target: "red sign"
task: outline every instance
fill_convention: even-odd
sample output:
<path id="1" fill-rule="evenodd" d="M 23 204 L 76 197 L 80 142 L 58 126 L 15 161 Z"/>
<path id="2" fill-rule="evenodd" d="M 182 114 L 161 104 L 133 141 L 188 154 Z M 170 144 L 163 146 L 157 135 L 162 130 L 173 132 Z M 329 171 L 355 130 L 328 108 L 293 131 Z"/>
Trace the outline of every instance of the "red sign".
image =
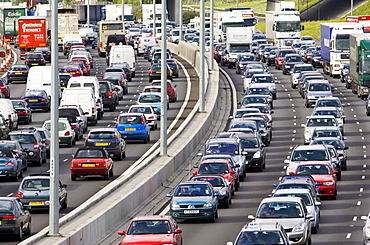
<path id="1" fill-rule="evenodd" d="M 38 47 L 46 47 L 47 45 L 47 35 L 46 31 L 47 25 L 46 18 L 40 17 L 23 17 L 18 20 L 19 47 L 21 48 Z"/>

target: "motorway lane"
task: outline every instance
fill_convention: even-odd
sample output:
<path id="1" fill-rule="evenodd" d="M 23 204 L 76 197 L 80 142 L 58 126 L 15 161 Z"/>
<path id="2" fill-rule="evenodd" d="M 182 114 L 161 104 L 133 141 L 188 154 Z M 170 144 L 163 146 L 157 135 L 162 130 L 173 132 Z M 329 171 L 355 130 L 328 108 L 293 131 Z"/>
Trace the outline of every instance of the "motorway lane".
<path id="1" fill-rule="evenodd" d="M 306 122 L 306 116 L 311 114 L 313 108 L 305 108 L 302 99 L 297 90 L 290 87 L 290 77 L 283 74 L 270 66 L 270 71 L 279 79 L 277 99 L 274 105 L 273 140 L 267 150 L 267 167 L 262 173 L 254 172 L 249 172 L 246 181 L 241 183 L 241 187 L 235 195 L 230 209 L 219 209 L 219 218 L 214 225 L 201 220 L 197 221 L 185 221 L 179 224 L 183 230 L 184 244 L 224 244 L 228 241 L 234 241 L 241 228 L 248 222 L 247 215 L 255 213 L 260 201 L 273 191 L 272 183 L 277 183 L 278 178 L 285 174 L 285 166 L 283 162 L 290 154 L 293 147 L 297 144 L 303 144 L 303 129 L 300 125 Z M 359 216 L 368 214 L 369 198 L 369 189 L 366 159 L 369 154 L 366 150 L 369 146 L 370 121 L 364 112 L 364 102 L 360 100 L 344 87 L 340 80 L 327 77 L 337 88 L 333 95 L 338 97 L 346 104 L 345 111 L 347 117 L 344 132 L 348 139 L 346 143 L 350 148 L 348 152 L 348 170 L 343 172 L 342 179 L 338 184 L 338 195 L 337 200 L 322 200 L 320 229 L 317 234 L 313 234 L 312 239 L 313 244 L 325 245 L 330 244 L 361 244 L 363 223 Z M 239 76 L 235 74 L 235 70 L 223 68 L 229 73 L 237 88 L 239 100 L 242 96 L 242 81 Z"/>
<path id="2" fill-rule="evenodd" d="M 128 142 L 126 150 L 127 157 L 122 161 L 115 161 L 114 174 L 114 178 L 108 181 L 98 178 L 89 178 L 72 182 L 70 179 L 69 164 L 73 154 L 77 148 L 83 146 L 84 140 L 77 141 L 75 146 L 69 148 L 61 145 L 59 158 L 60 164 L 60 179 L 62 183 L 67 184 L 68 196 L 68 208 L 60 212 L 61 217 L 85 201 L 106 185 L 116 178 L 145 153 L 159 138 L 159 130 L 151 131 L 151 140 L 149 144 L 145 144 L 138 142 Z M 142 90 L 144 86 L 149 85 L 148 78 L 148 70 L 150 63 L 141 57 L 137 58 L 136 76 L 129 84 L 129 94 L 124 96 L 124 99 L 119 102 L 119 107 L 113 112 L 104 111 L 103 119 L 98 121 L 98 123 L 95 127 L 114 127 L 114 119 L 121 111 L 126 112 L 130 105 L 135 104 L 138 93 Z M 176 116 L 180 107 L 184 101 L 187 83 L 183 71 L 180 71 L 180 78 L 173 79 L 177 86 L 178 100 L 174 103 L 170 103 L 170 108 L 168 111 L 168 126 Z M 37 212 L 32 212 L 32 235 L 48 225 L 48 213 L 39 211 Z M 90 50 L 94 58 L 95 64 L 91 74 L 96 74 L 99 78 L 103 74 L 106 67 L 106 63 L 105 58 L 100 58 L 95 50 Z M 50 118 L 50 114 L 42 112 L 33 112 L 33 122 L 29 125 L 21 125 L 18 127 L 41 127 L 43 122 Z M 13 182 L 3 181 L 0 186 L 0 195 L 5 196 L 12 193 L 16 194 L 20 182 Z M 19 99 L 25 88 L 25 84 L 20 82 L 15 82 L 11 85 L 11 99 Z M 40 167 L 32 166 L 24 173 L 24 176 L 37 173 L 46 173 L 49 169 L 49 161 Z M 0 236 L 0 244 L 18 244 L 12 240 L 12 238 Z M 66 61 L 65 56 L 59 53 L 59 66 L 65 65 Z M 89 130 L 93 127 L 89 125 Z M 23 63 L 23 61 L 18 62 Z"/>

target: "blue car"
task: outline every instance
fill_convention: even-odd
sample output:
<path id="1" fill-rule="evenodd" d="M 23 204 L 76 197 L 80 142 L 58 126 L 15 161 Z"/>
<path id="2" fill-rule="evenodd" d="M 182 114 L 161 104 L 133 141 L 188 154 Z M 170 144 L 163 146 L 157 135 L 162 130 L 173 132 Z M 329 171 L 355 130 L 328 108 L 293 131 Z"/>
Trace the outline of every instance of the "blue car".
<path id="1" fill-rule="evenodd" d="M 150 140 L 150 127 L 147 122 L 143 113 L 123 113 L 118 116 L 115 128 L 116 127 L 124 139 L 129 140 L 141 140 L 145 143 L 148 143 Z"/>
<path id="2" fill-rule="evenodd" d="M 18 157 L 14 151 L 10 149 L 0 149 L 0 177 L 9 178 L 14 181 L 18 181 L 18 177 L 23 177 L 23 172 L 22 159 Z"/>
<path id="3" fill-rule="evenodd" d="M 205 181 L 187 181 L 179 184 L 175 190 L 174 194 L 167 194 L 167 197 L 171 197 L 170 208 L 170 214 L 175 220 L 180 219 L 206 219 L 213 223 L 218 217 L 218 193 L 215 192 L 212 186 L 209 182 Z"/>
<path id="4" fill-rule="evenodd" d="M 162 97 L 160 92 L 148 92 L 146 93 L 141 93 L 138 97 L 137 102 L 136 100 L 136 105 L 148 105 L 153 107 L 154 111 L 156 114 L 160 114 L 161 110 L 161 97 Z M 167 111 L 169 108 L 169 99 L 167 95 L 166 105 L 167 107 Z"/>
<path id="5" fill-rule="evenodd" d="M 31 109 L 41 109 L 47 112 L 49 112 L 51 103 L 50 98 L 47 94 L 45 90 L 25 90 L 23 93 L 23 95 L 21 97 L 22 100 L 26 101 Z"/>

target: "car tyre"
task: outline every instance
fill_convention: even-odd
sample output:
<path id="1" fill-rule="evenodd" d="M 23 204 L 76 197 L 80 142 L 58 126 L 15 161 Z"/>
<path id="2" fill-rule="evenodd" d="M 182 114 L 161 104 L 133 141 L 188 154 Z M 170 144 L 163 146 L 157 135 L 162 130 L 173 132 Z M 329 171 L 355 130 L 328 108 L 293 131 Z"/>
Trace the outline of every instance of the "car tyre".
<path id="1" fill-rule="evenodd" d="M 110 171 L 109 171 L 103 175 L 104 180 L 109 180 Z"/>
<path id="2" fill-rule="evenodd" d="M 314 234 L 317 234 L 319 228 L 319 224 L 317 221 L 316 224 L 312 229 L 312 233 Z"/>
<path id="3" fill-rule="evenodd" d="M 28 223 L 28 226 L 26 232 L 25 230 L 25 235 L 31 235 L 31 219 Z"/>
<path id="4" fill-rule="evenodd" d="M 239 177 L 240 182 L 241 181 L 244 181 L 245 177 L 244 178 L 244 173 L 242 173 Z"/>
<path id="5" fill-rule="evenodd" d="M 116 158 L 119 162 L 120 160 L 121 162 L 122 158 L 123 153 L 121 152 L 120 151 Z"/>
<path id="6" fill-rule="evenodd" d="M 71 174 L 71 181 L 76 181 L 77 177 L 75 174 Z"/>
<path id="7" fill-rule="evenodd" d="M 114 175 L 113 166 L 109 172 L 109 177 L 113 177 Z"/>
<path id="8" fill-rule="evenodd" d="M 21 241 L 23 240 L 23 232 L 22 228 L 23 224 L 20 224 L 19 230 L 17 235 L 16 235 L 18 240 Z"/>
<path id="9" fill-rule="evenodd" d="M 230 199 L 226 201 L 224 206 L 225 208 L 229 208 L 230 207 L 230 203 L 231 199 Z"/>
<path id="10" fill-rule="evenodd" d="M 67 209 L 68 203 L 68 202 L 67 195 L 64 201 L 61 205 L 61 209 Z"/>

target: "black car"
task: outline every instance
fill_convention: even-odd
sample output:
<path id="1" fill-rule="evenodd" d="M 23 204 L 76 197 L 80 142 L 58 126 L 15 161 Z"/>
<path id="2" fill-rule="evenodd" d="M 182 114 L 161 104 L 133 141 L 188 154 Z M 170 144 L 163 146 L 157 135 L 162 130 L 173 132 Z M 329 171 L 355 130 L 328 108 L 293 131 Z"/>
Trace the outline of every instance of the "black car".
<path id="1" fill-rule="evenodd" d="M 22 100 L 12 100 L 12 103 L 15 110 L 17 111 L 18 115 L 18 123 L 20 123 L 29 124 L 31 121 L 32 123 L 32 112 L 30 107 L 26 101 Z"/>
<path id="2" fill-rule="evenodd" d="M 77 122 L 78 122 L 83 129 L 83 133 L 87 131 L 87 118 L 85 114 L 80 106 L 62 106 L 58 108 L 60 118 L 61 117 L 67 117 L 72 116 L 76 117 Z"/>
<path id="3" fill-rule="evenodd" d="M 49 62 L 51 62 L 51 52 L 49 48 L 47 47 L 38 47 L 34 50 L 40 52 L 43 54 L 45 60 Z"/>
<path id="4" fill-rule="evenodd" d="M 119 102 L 118 94 L 117 93 L 114 88 L 113 84 L 109 81 L 99 81 L 100 89 L 102 95 L 103 101 L 103 107 L 105 108 L 109 108 L 110 111 L 114 111 Z"/>
<path id="5" fill-rule="evenodd" d="M 41 167 L 42 163 L 46 163 L 47 158 L 46 145 L 38 131 L 34 128 L 28 128 L 30 129 L 24 128 L 26 129 L 20 129 L 13 131 L 9 133 L 10 139 L 11 140 L 17 141 L 22 144 L 22 145 L 24 149 L 27 153 L 27 157 L 28 162 L 34 162 L 38 164 Z"/>
<path id="6" fill-rule="evenodd" d="M 239 137 L 240 140 L 242 144 L 243 150 L 243 152 L 247 152 L 246 158 L 247 162 L 246 167 L 250 169 L 256 169 L 261 172 L 265 168 L 266 164 L 266 158 L 265 145 L 263 144 L 261 139 L 258 133 L 251 134 L 247 134 L 239 132 L 235 132 L 235 136 Z"/>
<path id="7" fill-rule="evenodd" d="M 63 90 L 67 87 L 69 79 L 72 77 L 73 77 L 70 73 L 64 72 L 66 73 L 59 73 L 60 85 L 61 89 Z"/>
<path id="8" fill-rule="evenodd" d="M 161 64 L 155 63 L 149 68 L 149 80 L 150 84 L 153 80 L 160 80 L 161 78 Z M 167 79 L 171 80 L 172 82 L 172 72 L 169 66 L 167 64 Z"/>
<path id="9" fill-rule="evenodd" d="M 126 62 L 122 62 L 124 63 L 113 63 L 111 66 L 111 68 L 122 68 L 124 70 L 126 77 L 126 78 L 129 82 L 132 81 L 132 77 L 130 65 Z"/>
<path id="10" fill-rule="evenodd" d="M 266 65 L 269 66 L 274 64 L 275 63 L 275 59 L 278 51 L 278 49 L 274 49 L 270 51 L 266 59 Z"/>
<path id="11" fill-rule="evenodd" d="M 124 95 L 128 94 L 128 90 L 127 81 L 124 77 L 123 75 L 112 73 L 113 74 L 108 73 L 104 75 L 104 81 L 110 81 L 113 85 L 117 86 L 121 86 L 123 90 L 123 95 Z"/>
<path id="12" fill-rule="evenodd" d="M 51 101 L 50 97 L 47 94 L 45 90 L 25 90 L 22 95 L 21 98 L 22 100 L 26 101 L 31 109 L 41 109 L 47 112 L 49 112 L 50 111 Z"/>
<path id="13" fill-rule="evenodd" d="M 167 63 L 170 68 L 172 71 L 174 77 L 178 78 L 179 76 L 179 66 L 177 62 L 173 59 L 167 59 Z"/>
<path id="14" fill-rule="evenodd" d="M 110 157 L 114 157 L 117 160 L 121 160 L 126 157 L 126 143 L 122 136 L 116 128 L 96 128 L 90 130 L 87 137 L 85 141 L 85 147 L 102 147 L 106 149 Z"/>
<path id="15" fill-rule="evenodd" d="M 22 166 L 23 170 L 27 170 L 28 167 L 27 154 L 23 147 L 18 141 L 7 140 L 4 140 L 0 141 L 0 149 L 8 149 L 13 151 L 16 155 L 16 156 L 22 160 Z"/>
<path id="16" fill-rule="evenodd" d="M 295 64 L 302 64 L 304 63 L 301 56 L 298 54 L 287 54 L 284 58 L 282 66 L 282 72 L 285 76 L 286 75 L 290 74 L 290 70 L 294 67 Z"/>
<path id="17" fill-rule="evenodd" d="M 91 43 L 92 49 L 96 49 L 97 47 L 97 39 L 96 39 Z"/>
<path id="18" fill-rule="evenodd" d="M 310 60 L 310 62 L 314 68 L 318 68 L 323 67 L 323 64 L 321 60 L 321 51 L 314 51 Z"/>
<path id="19" fill-rule="evenodd" d="M 13 64 L 8 70 L 7 75 L 7 79 L 8 83 L 10 83 L 17 80 L 22 81 L 26 81 L 28 76 L 29 71 L 29 67 L 27 65 L 23 64 Z"/>
<path id="20" fill-rule="evenodd" d="M 25 63 L 29 68 L 33 66 L 45 66 L 46 64 L 45 58 L 41 52 L 31 52 L 26 56 Z"/>
<path id="21" fill-rule="evenodd" d="M 237 74 L 241 74 L 241 73 L 244 69 L 244 67 L 248 64 L 252 63 L 256 63 L 256 56 L 253 54 L 240 54 L 242 55 L 238 55 L 235 65 L 236 71 Z"/>
<path id="22" fill-rule="evenodd" d="M 16 235 L 17 239 L 21 241 L 23 239 L 23 235 L 31 235 L 31 215 L 28 210 L 25 209 L 19 199 L 15 197 L 0 197 L 0 217 L 1 225 L 0 234 Z"/>
<path id="23" fill-rule="evenodd" d="M 91 44 L 97 39 L 97 34 L 95 33 L 87 33 L 85 37 L 84 38 L 83 42 L 86 44 L 84 45 Z"/>

